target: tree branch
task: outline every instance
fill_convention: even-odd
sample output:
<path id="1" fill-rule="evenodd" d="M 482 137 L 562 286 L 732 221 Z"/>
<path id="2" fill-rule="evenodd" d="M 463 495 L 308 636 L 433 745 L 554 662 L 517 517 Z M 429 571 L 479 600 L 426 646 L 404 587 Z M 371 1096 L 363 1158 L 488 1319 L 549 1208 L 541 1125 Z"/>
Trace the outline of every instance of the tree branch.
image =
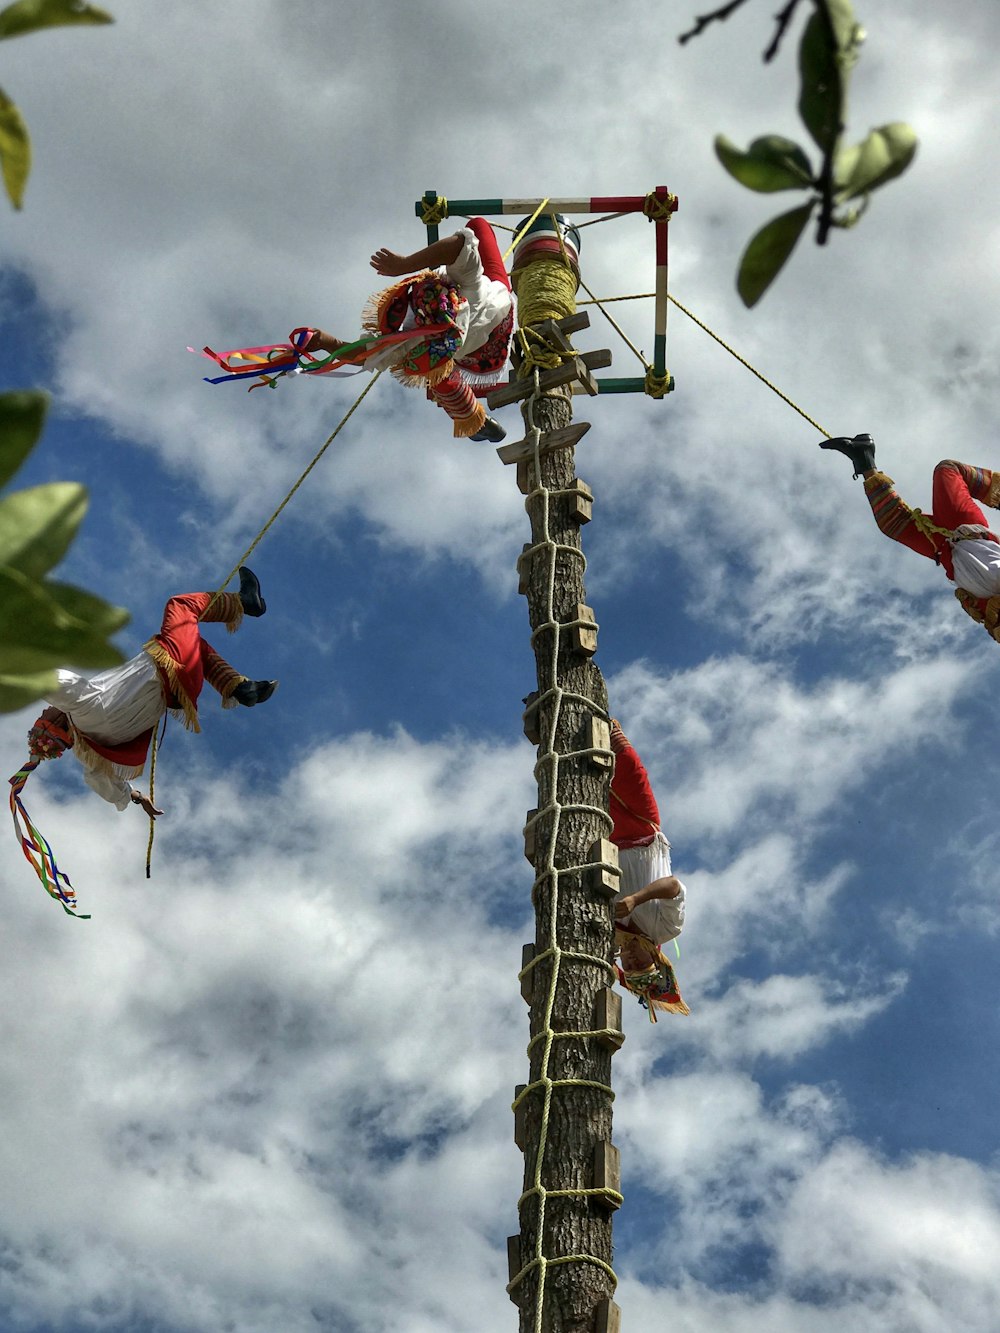
<path id="1" fill-rule="evenodd" d="M 724 21 L 747 1 L 745 0 L 729 0 L 729 3 L 722 5 L 719 9 L 703 15 L 696 16 L 695 26 L 678 38 L 679 44 L 684 44 L 693 37 L 700 35 L 713 21 Z"/>
<path id="2" fill-rule="evenodd" d="M 777 29 L 771 43 L 764 53 L 763 57 L 764 63 L 769 63 L 777 54 L 781 43 L 800 0 L 789 0 L 782 10 L 774 16 L 777 21 Z"/>

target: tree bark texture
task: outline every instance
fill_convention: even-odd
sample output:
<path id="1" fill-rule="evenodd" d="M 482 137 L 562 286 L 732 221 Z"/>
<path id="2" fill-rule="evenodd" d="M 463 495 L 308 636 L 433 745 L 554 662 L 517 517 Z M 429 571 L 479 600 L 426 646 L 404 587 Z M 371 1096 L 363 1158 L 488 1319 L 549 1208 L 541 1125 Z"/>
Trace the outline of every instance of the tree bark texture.
<path id="1" fill-rule="evenodd" d="M 594 766 L 586 756 L 564 757 L 587 746 L 586 729 L 591 715 L 606 716 L 608 690 L 594 661 L 572 652 L 570 631 L 561 630 L 558 657 L 553 671 L 553 631 L 543 628 L 534 638 L 539 706 L 538 810 L 544 811 L 554 798 L 562 807 L 582 805 L 608 811 L 610 770 Z M 612 1104 L 608 1092 L 588 1086 L 553 1087 L 544 1146 L 541 1141 L 544 1088 L 532 1089 L 526 1100 L 524 1189 L 534 1186 L 536 1163 L 542 1149 L 541 1183 L 546 1190 L 591 1188 L 595 1144 L 611 1140 Z M 549 875 L 535 885 L 536 956 L 551 948 L 553 934 L 560 949 L 610 960 L 614 949 L 610 901 L 585 887 L 583 871 L 559 875 L 556 887 Z M 585 1261 L 561 1264 L 545 1269 L 542 1328 L 545 1333 L 591 1333 L 596 1305 L 614 1292 L 611 1276 L 598 1265 Z M 568 1255 L 590 1255 L 610 1264 L 612 1255 L 611 1212 L 591 1197 L 546 1198 L 541 1253 L 549 1260 Z M 548 536 L 562 548 L 555 552 L 554 619 L 561 624 L 575 620 L 577 604 L 586 604 L 579 524 L 570 517 L 568 497 L 549 497 Z M 550 1027 L 556 1032 L 592 1030 L 595 995 L 614 981 L 607 969 L 585 961 L 562 958 Z M 582 1079 L 610 1087 L 612 1052 L 592 1037 L 554 1040 L 547 1073 L 550 1079 Z M 610 822 L 591 810 L 564 810 L 560 815 L 554 857 L 555 868 L 586 865 L 593 843 L 610 834 Z M 530 1084 L 541 1078 L 545 1048 L 543 1033 L 555 959 L 547 958 L 533 968 L 531 1015 Z M 526 556 L 529 619 L 533 632 L 548 622 L 551 549 L 541 548 Z M 574 449 L 563 449 L 540 457 L 541 484 L 551 490 L 572 489 L 576 482 Z M 569 425 L 572 415 L 570 393 L 557 390 L 533 403 L 534 422 L 544 431 Z M 519 1205 L 521 1267 L 535 1257 L 539 1226 L 539 1195 L 532 1192 Z M 536 1266 L 512 1292 L 519 1305 L 521 1333 L 534 1333 L 540 1272 Z M 534 547 L 545 540 L 545 496 L 529 496 L 526 501 Z M 544 872 L 554 818 L 550 816 L 536 824 L 535 877 Z M 553 749 L 559 757 L 557 781 L 552 763 L 544 759 L 555 724 Z M 555 684 L 572 696 L 558 703 L 544 696 Z"/>

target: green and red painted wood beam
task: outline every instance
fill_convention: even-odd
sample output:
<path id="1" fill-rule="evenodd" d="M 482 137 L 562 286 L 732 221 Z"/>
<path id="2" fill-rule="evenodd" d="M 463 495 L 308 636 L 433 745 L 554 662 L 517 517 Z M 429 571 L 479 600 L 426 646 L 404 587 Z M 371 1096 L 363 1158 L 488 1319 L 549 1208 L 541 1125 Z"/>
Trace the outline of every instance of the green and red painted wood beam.
<path id="1" fill-rule="evenodd" d="M 655 225 L 655 306 L 652 374 L 661 381 L 666 373 L 666 336 L 668 301 L 668 224 L 679 203 L 666 186 L 660 185 L 646 195 L 550 198 L 545 201 L 547 211 L 564 214 L 645 214 Z M 429 245 L 439 240 L 439 223 L 450 217 L 532 215 L 543 202 L 543 198 L 508 198 L 446 199 L 429 189 L 414 205 L 415 214 L 426 226 Z M 598 378 L 599 391 L 603 393 L 648 392 L 645 378 Z"/>

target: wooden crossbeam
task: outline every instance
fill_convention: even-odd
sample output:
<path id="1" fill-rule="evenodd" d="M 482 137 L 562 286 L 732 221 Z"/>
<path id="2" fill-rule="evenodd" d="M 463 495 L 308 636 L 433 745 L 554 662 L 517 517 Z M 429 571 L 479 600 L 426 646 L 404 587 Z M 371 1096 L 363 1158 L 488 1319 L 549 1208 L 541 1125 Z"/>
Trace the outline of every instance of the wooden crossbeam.
<path id="1" fill-rule="evenodd" d="M 599 392 L 590 371 L 612 365 L 612 352 L 607 348 L 594 350 L 568 357 L 559 366 L 539 372 L 538 383 L 539 392 L 544 392 L 580 380 L 591 394 L 595 395 Z M 535 390 L 533 378 L 518 378 L 514 377 L 488 394 L 487 401 L 492 411 L 519 401 L 533 394 Z"/>
<path id="2" fill-rule="evenodd" d="M 580 422 L 542 434 L 539 443 L 539 454 L 545 454 L 563 448 L 575 446 L 591 427 L 589 422 Z M 497 448 L 498 457 L 506 464 L 526 462 L 534 457 L 534 443 L 528 437 Z"/>

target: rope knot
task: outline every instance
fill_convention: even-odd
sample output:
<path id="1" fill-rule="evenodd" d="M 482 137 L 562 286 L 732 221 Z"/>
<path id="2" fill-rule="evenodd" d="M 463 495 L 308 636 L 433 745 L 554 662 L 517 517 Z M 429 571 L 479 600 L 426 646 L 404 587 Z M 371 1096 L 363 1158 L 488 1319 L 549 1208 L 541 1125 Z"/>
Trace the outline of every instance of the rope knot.
<path id="1" fill-rule="evenodd" d="M 448 216 L 448 202 L 446 198 L 438 195 L 434 202 L 422 201 L 421 221 L 425 226 L 436 225 L 446 220 Z"/>
<path id="2" fill-rule="evenodd" d="M 565 354 L 551 343 L 535 329 L 522 327 L 516 331 L 522 359 L 518 372 L 518 378 L 528 378 L 536 369 L 543 370 L 558 368 L 569 354 Z"/>
<path id="3" fill-rule="evenodd" d="M 644 383 L 644 393 L 656 399 L 660 399 L 673 390 L 674 384 L 673 378 L 666 370 L 663 375 L 658 375 L 651 366 L 646 372 Z"/>
<path id="4" fill-rule="evenodd" d="M 669 222 L 672 214 L 677 208 L 678 203 L 677 196 L 669 193 L 664 197 L 658 196 L 654 190 L 645 197 L 642 211 L 648 220 L 655 222 Z"/>

